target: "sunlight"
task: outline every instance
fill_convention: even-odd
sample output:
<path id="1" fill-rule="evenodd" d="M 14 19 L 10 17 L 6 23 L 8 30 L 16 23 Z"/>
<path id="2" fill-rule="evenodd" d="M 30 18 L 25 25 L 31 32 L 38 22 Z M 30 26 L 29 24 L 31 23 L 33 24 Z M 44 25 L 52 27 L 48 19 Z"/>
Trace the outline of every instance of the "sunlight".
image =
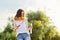
<path id="1" fill-rule="evenodd" d="M 50 17 L 51 20 L 52 18 L 52 22 L 54 23 L 55 26 L 56 24 L 56 29 L 60 34 L 60 26 L 59 28 L 60 24 L 60 18 L 59 20 L 60 16 L 59 14 L 60 12 L 60 4 L 59 6 L 60 2 L 59 4 L 60 1 L 58 0 L 35 0 L 35 4 L 36 3 L 34 7 L 30 7 L 27 9 L 30 9 L 34 10 L 38 9 L 38 8 L 46 13 L 46 15 Z"/>
<path id="2" fill-rule="evenodd" d="M 15 15 L 15 12 L 16 12 L 17 8 L 23 8 L 25 10 L 29 11 L 29 10 L 34 10 L 35 11 L 39 9 L 39 10 L 41 10 L 46 13 L 47 16 L 49 16 L 51 20 L 52 19 L 52 22 L 54 23 L 54 25 L 56 25 L 56 27 L 57 29 L 56 29 L 58 32 L 60 32 L 60 27 L 59 27 L 60 26 L 60 19 L 59 19 L 60 18 L 60 14 L 59 14 L 60 13 L 60 0 L 26 0 L 26 1 L 24 1 L 25 4 L 23 4 L 20 2 L 17 1 L 18 2 L 17 5 L 13 6 L 12 8 L 14 8 L 16 10 L 8 9 L 9 7 L 11 7 L 11 5 L 8 7 L 8 8 L 4 8 L 12 11 L 6 11 L 4 10 L 4 11 L 2 10 L 2 12 L 0 12 L 1 14 L 0 16 L 1 16 L 1 18 L 3 17 L 3 19 L 1 19 L 2 21 L 1 22 L 3 21 L 4 22 L 4 25 L 6 23 L 7 20 L 7 17 L 12 14 L 12 15 Z M 11 1 L 9 2 L 10 5 Z M 14 2 L 14 4 L 17 2 Z M 3 25 L 0 25 L 0 26 L 3 26 Z M 22 5 L 20 6 L 20 4 Z M 0 24 L 2 24 L 2 23 L 0 23 Z M 9 5 L 7 4 L 7 5 Z M 15 6 L 17 6 L 15 7 Z M 21 0 L 20 0 L 21 1 Z M 6 3 L 6 2 L 5 2 Z M 5 4 L 6 5 L 6 4 Z M 2 8 L 3 9 L 3 8 Z M 15 11 L 15 12 L 14 11 Z M 5 14 L 4 13 L 5 13 Z M 3 14 L 4 14 L 4 15 Z M 8 15 L 8 16 L 7 16 Z M 3 16 L 4 16 L 4 17 Z M 5 19 L 6 19 L 6 20 Z"/>

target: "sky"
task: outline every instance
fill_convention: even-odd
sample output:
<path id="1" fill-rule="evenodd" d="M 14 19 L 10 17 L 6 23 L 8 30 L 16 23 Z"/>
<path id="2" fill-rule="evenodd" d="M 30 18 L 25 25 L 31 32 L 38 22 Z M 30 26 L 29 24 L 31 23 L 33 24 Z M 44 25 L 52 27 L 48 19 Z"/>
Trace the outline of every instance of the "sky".
<path id="1" fill-rule="evenodd" d="M 6 25 L 8 20 L 7 21 L 8 17 L 13 16 L 15 15 L 17 10 L 20 8 L 20 9 L 24 9 L 25 11 L 32 10 L 36 11 L 37 10 L 43 10 L 41 11 L 45 12 L 46 15 L 50 17 L 51 20 L 52 18 L 52 23 L 53 21 L 54 25 L 56 25 L 57 31 L 60 32 L 60 18 L 59 20 L 60 16 L 59 13 L 60 15 L 60 7 L 59 3 L 60 5 L 60 0 L 0 0 L 0 31 L 2 31 L 3 30 L 5 25 Z"/>

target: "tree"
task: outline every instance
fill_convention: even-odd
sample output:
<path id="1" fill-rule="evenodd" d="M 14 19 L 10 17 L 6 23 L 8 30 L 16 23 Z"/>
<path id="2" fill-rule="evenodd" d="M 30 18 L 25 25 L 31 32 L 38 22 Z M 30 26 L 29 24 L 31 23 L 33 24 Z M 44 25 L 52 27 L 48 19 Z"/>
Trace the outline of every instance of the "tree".
<path id="1" fill-rule="evenodd" d="M 4 30 L 2 36 L 1 34 L 2 40 L 11 40 L 9 39 L 13 40 L 16 40 L 15 32 L 13 32 L 13 25 L 12 27 L 13 22 L 12 24 L 13 20 L 12 18 L 13 17 L 9 18 L 8 22 Z"/>
<path id="2" fill-rule="evenodd" d="M 49 19 L 43 12 L 38 10 L 38 11 L 35 12 L 31 11 L 27 13 L 27 17 L 29 22 L 32 22 L 33 26 L 33 33 L 31 35 L 32 40 L 52 40 L 50 39 L 57 34 L 55 34 L 56 32 L 56 30 L 55 30 L 53 25 L 49 25 L 52 27 L 47 26 L 49 23 Z M 46 39 L 46 38 L 47 38 L 48 39 Z"/>
<path id="3" fill-rule="evenodd" d="M 3 30 L 4 33 L 9 32 L 10 34 L 13 30 L 11 27 L 10 23 L 8 23 L 4 31 Z"/>
<path id="4" fill-rule="evenodd" d="M 60 40 L 60 34 L 59 36 L 56 30 L 54 25 L 48 25 L 50 24 L 49 19 L 43 12 L 38 10 L 38 11 L 35 12 L 33 11 L 28 12 L 26 16 L 28 18 L 28 22 L 33 24 L 33 31 L 31 35 L 32 40 Z M 7 25 L 3 32 L 0 33 L 0 40 L 16 40 L 16 34 L 13 30 L 13 17 L 10 17 L 9 16 Z"/>

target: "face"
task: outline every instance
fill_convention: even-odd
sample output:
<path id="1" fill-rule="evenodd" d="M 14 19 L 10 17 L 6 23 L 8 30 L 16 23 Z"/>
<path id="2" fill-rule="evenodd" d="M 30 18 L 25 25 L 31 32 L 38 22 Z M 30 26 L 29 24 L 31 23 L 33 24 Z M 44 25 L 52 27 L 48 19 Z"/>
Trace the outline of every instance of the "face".
<path id="1" fill-rule="evenodd" d="M 21 16 L 24 16 L 24 11 L 22 11 Z"/>

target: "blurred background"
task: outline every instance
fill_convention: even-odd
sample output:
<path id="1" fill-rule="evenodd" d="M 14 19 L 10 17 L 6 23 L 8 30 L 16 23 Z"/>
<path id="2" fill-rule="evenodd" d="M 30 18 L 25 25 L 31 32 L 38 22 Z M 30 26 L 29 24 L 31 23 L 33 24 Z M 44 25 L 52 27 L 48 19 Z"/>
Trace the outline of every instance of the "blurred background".
<path id="1" fill-rule="evenodd" d="M 25 11 L 26 15 L 26 16 L 28 19 L 28 21 L 33 23 L 33 33 L 31 35 L 32 40 L 60 40 L 60 14 L 59 16 L 60 10 L 60 0 L 0 0 L 0 40 L 16 40 L 16 35 L 15 37 L 16 34 L 13 30 L 13 19 L 15 15 L 17 10 L 19 9 L 23 9 Z"/>

